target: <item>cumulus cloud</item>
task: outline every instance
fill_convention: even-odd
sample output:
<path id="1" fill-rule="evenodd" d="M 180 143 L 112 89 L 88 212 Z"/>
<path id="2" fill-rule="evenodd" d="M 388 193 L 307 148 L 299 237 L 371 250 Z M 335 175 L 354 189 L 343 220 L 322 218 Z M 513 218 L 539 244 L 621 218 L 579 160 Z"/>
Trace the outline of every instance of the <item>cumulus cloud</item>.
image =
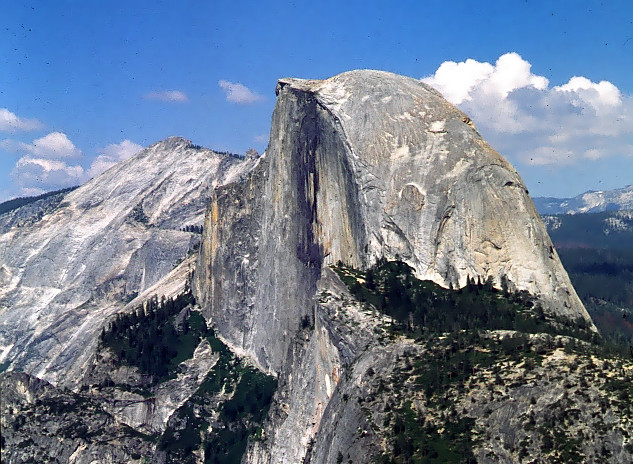
<path id="1" fill-rule="evenodd" d="M 566 92 L 573 98 L 577 98 L 577 104 L 588 103 L 597 111 L 599 111 L 619 106 L 622 102 L 621 94 L 618 88 L 608 81 L 602 81 L 599 83 L 595 83 L 584 77 L 580 76 L 574 76 L 566 84 L 552 88 L 555 91 L 562 92 Z"/>
<path id="2" fill-rule="evenodd" d="M 80 184 L 84 179 L 84 169 L 78 165 L 70 165 L 62 161 L 26 156 L 20 158 L 11 172 L 11 176 L 14 181 L 20 188 L 23 194 L 35 194 L 47 191 Z"/>
<path id="3" fill-rule="evenodd" d="M 218 84 L 225 92 L 227 101 L 240 104 L 251 104 L 264 99 L 264 97 L 252 91 L 241 83 L 234 83 L 224 80 L 220 80 Z"/>
<path id="4" fill-rule="evenodd" d="M 165 91 L 154 91 L 149 93 L 145 95 L 145 99 L 151 100 L 155 100 L 171 102 L 184 102 L 188 101 L 187 95 L 183 92 L 179 90 L 167 90 Z"/>
<path id="5" fill-rule="evenodd" d="M 24 153 L 36 158 L 49 158 L 53 159 L 64 158 L 76 158 L 81 156 L 81 152 L 65 134 L 60 132 L 52 132 L 40 138 L 36 139 L 31 143 L 26 143 L 9 139 L 2 140 L 0 143 L 0 148 L 9 151 Z"/>
<path id="6" fill-rule="evenodd" d="M 87 172 L 87 176 L 91 178 L 95 177 L 108 169 L 118 163 L 129 158 L 143 149 L 143 147 L 127 139 L 117 144 L 111 144 L 104 148 L 98 156 L 93 161 Z"/>
<path id="7" fill-rule="evenodd" d="M 36 119 L 29 119 L 21 118 L 7 109 L 8 108 L 0 108 L 0 131 L 12 133 L 19 131 L 28 131 L 40 128 L 43 125 Z"/>
<path id="8" fill-rule="evenodd" d="M 143 147 L 127 139 L 119 143 L 111 144 L 100 150 L 97 157 L 92 160 L 89 168 L 85 169 L 77 161 L 83 154 L 63 133 L 53 132 L 30 143 L 26 143 L 10 139 L 0 140 L 0 148 L 5 150 L 24 154 L 15 165 L 10 174 L 19 195 L 35 195 L 43 192 L 80 184 L 93 177 L 97 176 L 117 163 L 127 159 L 140 151 Z M 68 161 L 77 159 L 74 163 Z"/>
<path id="9" fill-rule="evenodd" d="M 61 188 L 81 184 L 85 179 L 85 173 L 83 167 L 77 164 L 71 164 L 66 160 L 80 158 L 83 153 L 68 138 L 65 134 L 58 132 L 52 132 L 29 143 L 8 139 L 0 141 L 0 148 L 10 152 L 21 153 L 22 157 L 17 161 L 10 174 L 14 184 L 13 190 L 20 195 L 32 195 Z"/>
<path id="10" fill-rule="evenodd" d="M 547 78 L 533 73 L 529 62 L 516 53 L 507 53 L 498 58 L 495 64 L 468 59 L 459 63 L 449 61 L 442 64 L 433 75 L 422 80 L 439 90 L 449 100 L 471 116 L 480 131 L 492 145 L 513 161 L 537 165 L 569 165 L 585 159 L 592 160 L 631 153 L 633 149 L 633 97 L 624 94 L 613 84 L 607 81 L 595 82 L 581 76 L 571 77 L 568 82 L 551 87 Z"/>

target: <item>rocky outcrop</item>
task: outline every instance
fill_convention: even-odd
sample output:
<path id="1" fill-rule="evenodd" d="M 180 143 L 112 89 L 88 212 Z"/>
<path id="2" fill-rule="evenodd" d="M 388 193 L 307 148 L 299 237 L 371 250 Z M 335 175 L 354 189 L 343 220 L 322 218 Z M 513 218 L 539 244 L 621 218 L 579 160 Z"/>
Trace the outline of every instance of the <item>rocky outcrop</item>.
<path id="1" fill-rule="evenodd" d="M 28 215 L 32 220 L 22 220 L 21 227 L 5 226 L 0 232 L 0 362 L 14 370 L 21 370 L 55 383 L 75 386 L 93 352 L 99 331 L 110 316 L 124 309 L 128 302 L 157 283 L 199 245 L 199 234 L 181 230 L 187 226 L 201 225 L 206 205 L 213 188 L 236 179 L 255 162 L 199 148 L 182 138 L 171 138 L 153 145 L 66 195 L 52 207 L 40 209 L 42 214 Z M 20 209 L 8 213 L 13 218 L 26 217 Z M 158 289 L 156 295 L 166 294 Z"/>
<path id="2" fill-rule="evenodd" d="M 51 462 L 89 464 L 94 462 L 133 463 L 142 462 L 142 456 L 151 455 L 154 447 L 154 437 L 139 433 L 124 424 L 118 423 L 112 415 L 103 410 L 99 403 L 88 396 L 58 388 L 43 380 L 21 373 L 6 373 L 0 376 L 2 436 L 2 463 Z"/>
<path id="3" fill-rule="evenodd" d="M 290 340 L 309 310 L 323 266 L 339 261 L 358 268 L 366 267 L 381 257 L 402 259 L 414 268 L 419 278 L 432 280 L 444 286 L 464 286 L 468 277 L 493 278 L 498 286 L 502 281 L 515 290 L 526 290 L 538 297 L 551 316 L 591 321 L 573 289 L 523 183 L 515 169 L 483 140 L 468 117 L 442 98 L 435 90 L 413 79 L 377 71 L 351 71 L 324 81 L 281 79 L 277 87 L 278 100 L 273 117 L 269 148 L 247 179 L 214 191 L 205 221 L 203 244 L 197 266 L 196 293 L 207 315 L 236 349 L 249 353 L 265 370 L 280 372 Z"/>
<path id="4" fill-rule="evenodd" d="M 8 211 L 0 212 L 0 233 L 6 233 L 12 228 L 29 226 L 41 220 L 43 216 L 54 211 L 63 200 L 64 196 L 76 188 L 76 187 L 61 190 L 42 195 L 33 201 L 30 201 L 20 207 L 12 208 L 7 208 Z M 3 204 L 4 205 L 13 203 L 10 201 Z"/>
<path id="5" fill-rule="evenodd" d="M 357 400 L 363 393 L 356 390 L 360 380 L 354 372 L 366 370 L 370 366 L 376 367 L 383 363 L 385 346 L 390 345 L 386 328 L 389 319 L 355 300 L 349 293 L 346 287 L 331 269 L 325 268 L 319 282 L 313 312 L 291 342 L 287 359 L 279 378 L 278 390 L 265 431 L 266 441 L 255 442 L 245 461 L 259 464 L 279 462 L 302 462 L 306 456 L 321 456 L 315 462 L 334 462 L 336 453 L 328 457 L 328 452 L 319 441 L 328 441 L 334 433 L 343 435 L 341 447 L 348 447 L 351 453 L 371 444 L 370 437 L 362 441 L 355 440 L 360 411 Z M 350 411 L 343 409 L 343 394 L 347 399 Z M 321 425 L 323 420 L 336 422 L 325 427 Z M 336 420 L 345 417 L 343 421 Z"/>
<path id="6" fill-rule="evenodd" d="M 611 462 L 627 462 L 633 452 L 633 441 L 628 431 L 632 410 L 627 400 L 633 392 L 629 383 L 633 373 L 633 361 L 592 355 L 590 346 L 568 337 L 520 333 L 508 330 L 482 331 L 477 335 L 450 333 L 415 340 L 392 332 L 389 318 L 355 299 L 333 271 L 326 268 L 320 280 L 314 306 L 314 324 L 301 329 L 291 343 L 286 365 L 280 374 L 278 389 L 264 433 L 265 440 L 253 442 L 243 462 L 262 464 L 283 463 L 381 462 L 380 457 L 404 459 L 405 448 L 427 442 L 427 453 L 432 454 L 434 449 L 455 449 L 437 458 L 453 462 L 465 462 L 470 453 L 475 462 L 552 462 L 556 459 L 581 461 L 604 460 L 608 456 Z"/>
<path id="7" fill-rule="evenodd" d="M 140 374 L 137 368 L 118 363 L 110 351 L 96 354 L 87 367 L 86 374 L 82 380 L 82 391 L 87 391 L 93 400 L 98 403 L 118 420 L 141 432 L 148 434 L 157 434 L 163 431 L 171 415 L 186 402 L 205 380 L 206 376 L 216 364 L 219 355 L 213 352 L 206 340 L 202 340 L 191 358 L 186 360 L 179 365 L 177 375 L 173 378 L 154 385 L 147 381 L 147 377 Z"/>

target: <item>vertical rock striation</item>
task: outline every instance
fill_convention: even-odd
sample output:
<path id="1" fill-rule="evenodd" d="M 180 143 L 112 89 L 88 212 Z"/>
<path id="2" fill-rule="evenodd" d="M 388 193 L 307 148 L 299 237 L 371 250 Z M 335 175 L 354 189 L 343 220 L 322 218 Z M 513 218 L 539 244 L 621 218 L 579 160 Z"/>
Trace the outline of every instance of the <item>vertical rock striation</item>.
<path id="1" fill-rule="evenodd" d="M 468 117 L 441 97 L 438 92 L 416 80 L 379 71 L 351 71 L 324 81 L 280 79 L 268 150 L 243 180 L 216 189 L 207 210 L 202 245 L 196 268 L 195 296 L 224 339 L 236 352 L 250 356 L 261 369 L 279 376 L 279 387 L 265 432 L 266 440 L 252 443 L 244 462 L 332 462 L 338 448 L 370 446 L 372 434 L 356 442 L 351 437 L 366 426 L 363 412 L 346 398 L 362 393 L 367 365 L 386 372 L 400 345 L 384 349 L 375 315 L 367 316 L 353 305 L 328 266 L 338 262 L 364 269 L 380 258 L 400 259 L 412 266 L 418 277 L 446 286 L 464 286 L 469 276 L 535 294 L 550 317 L 585 321 L 593 328 L 590 318 L 573 289 L 523 183 L 515 169 L 483 140 Z"/>
<path id="2" fill-rule="evenodd" d="M 207 212 L 202 250 L 197 267 L 196 295 L 229 343 L 252 356 L 265 370 L 279 372 L 287 352 L 289 341 L 312 306 L 311 302 L 322 267 L 339 261 L 362 269 L 381 257 L 402 259 L 414 268 L 419 278 L 432 280 L 444 286 L 464 286 L 468 277 L 485 279 L 492 277 L 498 286 L 504 280 L 512 289 L 528 291 L 539 298 L 550 315 L 591 320 L 574 291 L 522 181 L 515 169 L 483 140 L 468 117 L 441 97 L 437 91 L 413 79 L 378 71 L 351 71 L 324 81 L 281 79 L 277 87 L 278 100 L 273 117 L 269 148 L 246 180 L 215 191 Z"/>

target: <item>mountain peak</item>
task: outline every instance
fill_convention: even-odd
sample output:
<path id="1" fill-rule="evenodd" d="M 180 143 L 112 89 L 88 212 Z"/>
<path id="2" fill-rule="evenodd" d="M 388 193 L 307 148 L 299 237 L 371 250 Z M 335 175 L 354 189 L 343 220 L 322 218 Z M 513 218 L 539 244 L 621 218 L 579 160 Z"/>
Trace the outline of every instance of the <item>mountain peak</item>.
<path id="1" fill-rule="evenodd" d="M 170 137 L 154 143 L 147 148 L 154 149 L 174 150 L 187 148 L 189 146 L 193 145 L 191 141 L 185 138 L 178 136 L 170 136 Z"/>
<path id="2" fill-rule="evenodd" d="M 96 340 L 91 339 L 112 312 L 120 311 L 129 298 L 151 286 L 172 270 L 193 245 L 191 233 L 181 231 L 185 226 L 200 226 L 213 188 L 238 178 L 257 161 L 247 162 L 198 148 L 182 137 L 171 137 L 154 144 L 106 171 L 66 195 L 63 200 L 26 226 L 0 231 L 0 360 L 56 383 L 75 378 L 89 353 L 81 350 Z M 92 307 L 94 311 L 83 311 L 81 307 Z M 78 335 L 74 333 L 77 326 L 83 327 Z M 22 317 L 26 310 L 32 317 Z"/>
<path id="3" fill-rule="evenodd" d="M 551 316 L 592 322 L 566 275 L 517 170 L 483 140 L 467 116 L 429 87 L 417 80 L 381 71 L 349 71 L 325 80 L 279 79 L 267 155 L 244 180 L 214 193 L 204 227 L 206 246 L 202 248 L 196 271 L 198 297 L 207 314 L 234 345 L 250 353 L 257 362 L 274 372 L 279 368 L 287 351 L 287 337 L 311 305 L 323 269 L 340 262 L 355 269 L 365 269 L 381 259 L 405 261 L 420 279 L 432 280 L 445 287 L 465 287 L 469 277 L 508 283 L 513 290 L 525 290 L 535 295 Z"/>
<path id="4" fill-rule="evenodd" d="M 350 70 L 323 80 L 292 78 L 288 77 L 279 79 L 278 82 L 277 91 L 282 90 L 287 84 L 292 88 L 306 91 L 321 92 L 336 88 L 353 88 L 362 89 L 371 93 L 381 92 L 394 93 L 401 89 L 408 89 L 418 87 L 430 92 L 440 95 L 436 90 L 424 83 L 416 79 L 409 77 L 392 73 L 387 71 L 366 69 L 360 69 L 358 70 Z"/>

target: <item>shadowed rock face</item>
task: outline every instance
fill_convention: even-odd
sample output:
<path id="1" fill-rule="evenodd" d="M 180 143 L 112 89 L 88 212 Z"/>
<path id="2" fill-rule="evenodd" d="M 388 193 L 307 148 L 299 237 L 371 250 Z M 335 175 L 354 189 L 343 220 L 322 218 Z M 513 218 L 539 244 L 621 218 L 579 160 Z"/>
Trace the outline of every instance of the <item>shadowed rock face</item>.
<path id="1" fill-rule="evenodd" d="M 351 71 L 324 81 L 281 79 L 277 87 L 278 99 L 273 118 L 269 148 L 247 180 L 215 191 L 206 216 L 204 241 L 197 267 L 196 293 L 207 313 L 234 348 L 248 352 L 266 369 L 278 373 L 285 357 L 289 338 L 295 333 L 302 317 L 308 314 L 322 266 L 340 261 L 356 267 L 366 267 L 381 257 L 402 259 L 414 268 L 418 276 L 445 285 L 464 286 L 468 276 L 506 280 L 513 289 L 525 289 L 538 296 L 549 314 L 591 321 L 571 285 L 521 179 L 513 167 L 481 138 L 469 118 L 441 97 L 435 90 L 413 79 L 377 71 Z"/>
<path id="2" fill-rule="evenodd" d="M 52 462 L 86 464 L 94 462 L 138 462 L 136 458 L 153 452 L 153 443 L 119 422 L 88 396 L 75 394 L 68 390 L 57 388 L 45 381 L 22 373 L 9 373 L 0 376 L 0 421 L 3 430 L 2 443 L 3 462 L 13 463 L 34 462 Z"/>
<path id="3" fill-rule="evenodd" d="M 211 191 L 217 185 L 234 180 L 254 163 L 195 147 L 188 140 L 173 137 L 153 145 L 68 194 L 53 208 L 44 209 L 44 213 L 18 227 L 0 221 L 0 362 L 10 363 L 12 370 L 21 370 L 58 384 L 73 385 L 83 374 L 83 370 L 97 343 L 97 336 L 109 316 L 122 310 L 129 301 L 150 288 L 170 272 L 199 241 L 196 234 L 181 231 L 185 226 L 201 224 Z M 186 269 L 177 285 L 182 289 Z M 155 289 L 158 295 L 168 294 L 166 290 Z M 12 215 L 18 217 L 21 210 L 16 210 Z"/>

